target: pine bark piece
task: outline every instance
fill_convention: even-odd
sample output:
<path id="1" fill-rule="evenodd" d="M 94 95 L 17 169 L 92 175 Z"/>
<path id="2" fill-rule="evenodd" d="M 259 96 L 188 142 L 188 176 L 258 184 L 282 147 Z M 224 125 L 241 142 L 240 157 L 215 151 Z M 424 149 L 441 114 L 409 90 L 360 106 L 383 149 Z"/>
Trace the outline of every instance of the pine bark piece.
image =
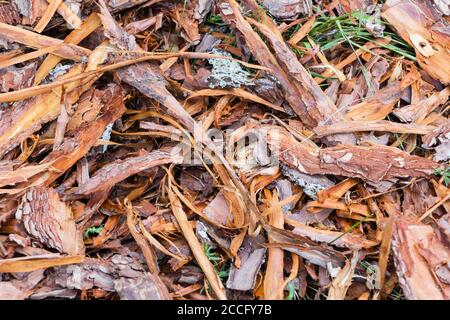
<path id="1" fill-rule="evenodd" d="M 44 274 L 43 270 L 37 270 L 30 273 L 24 278 L 20 279 L 16 279 L 9 281 L 0 281 L 0 300 L 23 300 L 29 297 L 33 292 L 33 288 L 44 278 Z"/>
<path id="2" fill-rule="evenodd" d="M 5 273 L 29 272 L 37 270 L 50 268 L 52 267 L 64 265 L 75 264 L 83 262 L 85 257 L 80 255 L 76 256 L 62 256 L 58 254 L 52 254 L 47 257 L 39 256 L 31 256 L 16 258 L 6 259 L 0 260 L 0 272 Z"/>
<path id="3" fill-rule="evenodd" d="M 343 266 L 345 259 L 344 255 L 340 252 L 319 244 L 307 238 L 294 233 L 291 231 L 281 229 L 268 225 L 264 225 L 264 228 L 270 236 L 276 246 L 282 248 L 287 251 L 297 254 L 313 264 L 326 268 L 329 263 L 335 267 L 338 266 Z"/>
<path id="4" fill-rule="evenodd" d="M 0 22 L 0 37 L 12 42 L 17 42 L 36 49 L 41 49 L 46 47 L 58 45 L 62 46 L 53 51 L 54 54 L 66 59 L 78 61 L 81 61 L 83 57 L 89 56 L 91 52 L 90 50 L 71 44 L 66 44 L 61 40 L 46 36 Z"/>
<path id="5" fill-rule="evenodd" d="M 379 242 L 370 240 L 361 235 L 356 235 L 352 233 L 346 233 L 326 230 L 322 230 L 312 227 L 303 224 L 294 220 L 294 221 L 288 218 L 286 222 L 294 226 L 293 233 L 309 238 L 313 241 L 320 242 L 335 246 L 340 247 L 348 248 L 354 250 L 365 249 L 377 246 Z"/>
<path id="6" fill-rule="evenodd" d="M 397 273 L 402 288 L 406 298 L 412 300 L 443 300 L 450 299 L 450 250 L 440 242 L 431 226 L 416 222 L 407 217 L 401 217 L 395 223 L 392 245 Z"/>
<path id="7" fill-rule="evenodd" d="M 91 100 L 92 104 L 100 104 L 102 112 L 101 116 L 89 122 L 82 123 L 79 127 L 71 128 L 77 130 L 72 132 L 73 136 L 66 138 L 58 148 L 50 153 L 41 163 L 52 163 L 52 165 L 57 171 L 48 173 L 45 184 L 48 185 L 70 168 L 90 150 L 101 136 L 107 126 L 119 118 L 125 112 L 125 106 L 123 100 L 122 87 L 112 84 L 103 90 L 94 90 Z"/>
<path id="8" fill-rule="evenodd" d="M 394 115 L 404 122 L 416 122 L 422 120 L 438 107 L 438 106 L 447 102 L 449 98 L 450 94 L 450 87 L 446 87 L 446 88 L 438 92 L 433 93 L 432 95 L 418 102 L 418 103 L 395 109 Z"/>
<path id="9" fill-rule="evenodd" d="M 395 105 L 397 104 L 401 97 L 402 90 L 412 83 L 411 81 L 398 81 L 388 85 L 381 89 L 375 94 L 364 101 L 348 107 L 346 117 L 356 121 L 380 120 L 385 119 L 388 114 L 392 112 Z"/>
<path id="10" fill-rule="evenodd" d="M 312 12 L 312 0 L 264 0 L 262 3 L 264 7 L 268 10 L 271 15 L 278 19 L 284 20 L 285 19 L 292 19 L 296 18 L 299 14 L 310 16 Z"/>
<path id="11" fill-rule="evenodd" d="M 87 258 L 82 264 L 65 266 L 56 268 L 53 276 L 57 284 L 65 288 L 83 290 L 87 290 L 95 288 L 99 288 L 106 291 L 118 293 L 121 299 L 126 300 L 171 300 L 168 290 L 157 275 L 153 275 L 145 271 L 140 263 L 126 255 L 115 254 L 108 260 L 91 258 Z"/>
<path id="12" fill-rule="evenodd" d="M 337 122 L 331 125 L 318 126 L 312 131 L 319 137 L 341 133 L 360 132 L 368 131 L 385 132 L 408 134 L 419 134 L 424 135 L 430 133 L 435 127 L 430 125 L 410 124 L 405 124 L 393 122 L 385 120 L 373 120 L 371 121 L 343 121 Z"/>
<path id="13" fill-rule="evenodd" d="M 28 181 L 28 179 L 42 172 L 47 170 L 52 164 L 52 162 L 39 165 L 30 165 L 18 168 L 14 170 L 12 168 L 8 169 L 0 168 L 0 187 L 7 185 L 13 185 L 22 182 Z"/>
<path id="14" fill-rule="evenodd" d="M 11 3 L 13 3 L 16 7 L 21 15 L 23 16 L 21 24 L 27 25 L 31 25 L 35 23 L 38 18 L 42 15 L 42 10 L 40 0 L 12 0 Z"/>
<path id="15" fill-rule="evenodd" d="M 437 224 L 440 230 L 445 236 L 448 243 L 450 243 L 450 213 L 448 213 L 446 214 L 437 220 Z"/>
<path id="16" fill-rule="evenodd" d="M 18 11 L 17 10 L 12 4 L 13 3 L 1 3 L 0 6 L 0 22 L 8 24 L 18 24 L 20 20 L 20 16 Z"/>
<path id="17" fill-rule="evenodd" d="M 434 78 L 440 81 L 444 84 L 450 84 L 450 69 L 448 65 L 450 58 L 450 36 L 448 33 L 448 24 L 443 18 L 442 13 L 437 10 L 432 1 L 428 0 L 389 0 L 384 3 L 382 16 L 393 26 L 404 40 L 414 47 L 418 61 L 420 66 Z"/>
<path id="18" fill-rule="evenodd" d="M 163 284 L 159 277 L 150 273 L 146 273 L 145 275 L 140 278 L 120 278 L 114 282 L 114 287 L 122 301 L 123 300 L 171 300 L 169 294 L 167 287 Z"/>
<path id="19" fill-rule="evenodd" d="M 77 228 L 70 207 L 60 200 L 58 193 L 53 188 L 39 187 L 34 187 L 27 191 L 22 198 L 22 202 L 18 207 L 16 213 L 16 219 L 23 221 L 25 228 L 29 234 L 47 246 L 57 250 L 62 253 L 66 253 L 70 255 L 80 255 L 84 254 L 83 234 Z"/>
<path id="20" fill-rule="evenodd" d="M 319 124 L 323 121 L 327 121 L 334 122 L 343 118 L 341 114 L 337 112 L 337 108 L 328 96 L 323 91 L 308 72 L 298 60 L 294 53 L 290 49 L 286 43 L 277 37 L 275 33 L 271 31 L 268 27 L 252 19 L 251 23 L 257 26 L 260 31 L 266 36 L 271 43 L 280 64 L 285 70 L 290 79 L 293 80 L 300 94 L 301 99 L 304 101 L 308 115 L 314 120 L 315 124 Z"/>
<path id="21" fill-rule="evenodd" d="M 156 150 L 139 156 L 131 157 L 122 160 L 118 160 L 106 165 L 97 171 L 95 173 L 87 182 L 74 189 L 71 193 L 78 195 L 86 196 L 98 191 L 108 191 L 117 183 L 137 173 L 155 166 L 171 163 L 179 163 L 182 161 L 181 150 L 177 148 L 174 148 L 167 151 L 161 150 Z"/>
<path id="22" fill-rule="evenodd" d="M 22 67 L 10 66 L 6 68 L 0 68 L 0 91 L 3 92 L 13 91 L 23 89 L 31 86 L 35 75 L 37 64 L 36 62 L 32 62 Z"/>
<path id="23" fill-rule="evenodd" d="M 205 215 L 209 218 L 214 222 L 221 225 L 227 225 L 227 222 L 232 220 L 233 216 L 230 209 L 223 192 L 219 192 L 213 200 L 205 207 L 204 211 Z"/>
<path id="24" fill-rule="evenodd" d="M 445 161 L 450 159 L 450 120 L 447 119 L 446 121 L 430 133 L 423 137 L 423 146 L 427 148 L 433 148 L 433 146 L 435 150 L 434 159 L 436 161 Z"/>
<path id="25" fill-rule="evenodd" d="M 121 10 L 130 8 L 144 3 L 148 1 L 149 0 L 108 0 L 107 3 L 108 7 L 112 9 L 114 11 L 121 11 Z"/>
<path id="26" fill-rule="evenodd" d="M 270 68 L 273 74 L 278 80 L 285 93 L 285 98 L 304 124 L 309 128 L 313 128 L 321 123 L 328 122 L 333 123 L 343 119 L 342 113 L 338 112 L 336 107 L 330 98 L 326 95 L 299 61 L 295 55 L 286 43 L 278 29 L 271 28 L 270 23 L 261 23 L 251 19 L 246 20 L 239 11 L 239 8 L 235 0 L 229 0 L 228 2 L 233 12 L 236 22 L 237 29 L 242 32 L 248 46 L 250 50 L 260 64 Z M 342 136 L 329 137 L 327 141 L 330 145 L 339 141 L 352 144 L 356 141 L 353 135 L 340 135 Z M 275 55 L 272 54 L 259 35 L 252 29 L 250 24 L 255 25 L 259 30 L 268 40 L 274 49 Z M 260 20 L 271 20 L 266 16 Z"/>
<path id="27" fill-rule="evenodd" d="M 431 175 L 438 164 L 431 160 L 417 156 L 411 155 L 396 148 L 384 146 L 356 146 L 344 145 L 316 150 L 309 149 L 289 135 L 284 130 L 271 128 L 267 133 L 267 138 L 269 147 L 279 158 L 281 162 L 297 169 L 301 172 L 308 174 L 328 174 L 348 177 L 359 178 L 376 185 L 384 181 L 388 182 L 392 179 L 396 178 L 417 177 L 425 177 Z"/>
<path id="28" fill-rule="evenodd" d="M 228 289 L 245 291 L 254 289 L 257 275 L 263 263 L 266 250 L 266 248 L 257 246 L 257 241 L 262 242 L 265 240 L 260 236 L 255 240 L 247 235 L 238 254 L 241 264 L 239 269 L 233 263 L 231 266 L 229 276 L 226 285 Z"/>
<path id="29" fill-rule="evenodd" d="M 23 101 L 20 101 L 4 111 L 0 120 L 0 157 L 4 156 L 5 154 L 18 145 L 31 134 L 41 128 L 43 124 L 57 118 L 60 110 L 62 88 L 58 87 L 51 92 Z M 62 78 L 80 73 L 82 70 L 80 65 L 76 65 Z M 69 92 L 76 87 L 76 82 L 66 86 L 66 92 Z M 41 107 L 46 105 L 46 109 Z"/>

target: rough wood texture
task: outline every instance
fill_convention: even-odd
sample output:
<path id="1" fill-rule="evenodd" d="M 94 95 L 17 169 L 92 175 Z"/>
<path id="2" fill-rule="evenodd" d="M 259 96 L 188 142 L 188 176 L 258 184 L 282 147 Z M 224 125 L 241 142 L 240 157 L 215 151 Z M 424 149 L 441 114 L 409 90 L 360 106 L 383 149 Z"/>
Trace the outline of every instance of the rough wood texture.
<path id="1" fill-rule="evenodd" d="M 376 184 L 396 178 L 407 177 L 425 177 L 431 175 L 438 164 L 428 159 L 410 155 L 396 148 L 381 146 L 354 146 L 344 145 L 316 150 L 312 150 L 306 147 L 282 130 L 269 129 L 267 132 L 267 137 L 269 145 L 278 157 L 280 161 L 292 167 L 296 168 L 301 172 L 309 174 L 326 174 L 339 175 L 347 177 L 355 177 L 363 179 L 371 183 Z"/>
<path id="2" fill-rule="evenodd" d="M 433 77 L 445 84 L 450 84 L 450 69 L 447 62 L 450 60 L 450 37 L 448 33 L 448 24 L 443 17 L 441 12 L 437 10 L 431 1 L 401 0 L 389 0 L 384 4 L 382 15 L 388 22 L 392 24 L 404 40 L 414 47 L 420 66 Z"/>
<path id="3" fill-rule="evenodd" d="M 17 209 L 16 214 L 16 219 L 21 220 L 29 234 L 50 248 L 55 249 L 62 253 L 66 253 L 70 255 L 77 255 L 84 254 L 84 250 L 83 237 L 81 231 L 77 230 L 71 209 L 65 203 L 61 201 L 56 191 L 51 188 L 41 187 L 34 187 L 27 191 L 22 198 L 22 202 Z"/>
<path id="4" fill-rule="evenodd" d="M 392 244 L 396 263 L 397 271 L 404 294 L 408 299 L 415 300 L 445 300 L 450 299 L 450 267 L 449 265 L 450 257 L 448 249 L 436 236 L 431 226 L 413 222 L 410 218 L 399 218 L 395 223 L 394 236 Z"/>

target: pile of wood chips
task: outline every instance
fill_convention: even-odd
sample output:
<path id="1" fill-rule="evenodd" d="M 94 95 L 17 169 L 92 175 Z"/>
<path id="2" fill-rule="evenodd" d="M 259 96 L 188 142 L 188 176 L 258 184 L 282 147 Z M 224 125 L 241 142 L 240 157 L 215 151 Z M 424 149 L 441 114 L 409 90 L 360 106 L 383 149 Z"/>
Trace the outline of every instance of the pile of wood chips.
<path id="1" fill-rule="evenodd" d="M 238 0 L 9 0 L 0 4 L 0 299 L 196 299 L 450 299 L 450 129 L 449 110 L 450 80 L 450 4 L 444 0 L 284 0 Z"/>

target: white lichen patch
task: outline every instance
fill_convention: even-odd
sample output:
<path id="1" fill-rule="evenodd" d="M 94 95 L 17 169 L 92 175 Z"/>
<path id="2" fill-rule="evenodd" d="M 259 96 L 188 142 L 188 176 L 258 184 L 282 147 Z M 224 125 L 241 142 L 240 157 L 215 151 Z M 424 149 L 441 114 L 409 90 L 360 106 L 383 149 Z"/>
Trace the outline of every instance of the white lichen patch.
<path id="1" fill-rule="evenodd" d="M 68 72 L 68 71 L 73 65 L 72 63 L 66 64 L 62 64 L 60 63 L 56 65 L 54 69 L 49 72 L 48 78 L 49 82 L 52 82 L 57 80 L 57 78 L 63 75 Z"/>
<path id="2" fill-rule="evenodd" d="M 236 88 L 240 87 L 244 85 L 251 85 L 252 83 L 250 75 L 247 71 L 243 70 L 241 66 L 238 62 L 226 59 L 208 59 L 208 62 L 212 65 L 212 69 L 211 74 L 208 78 L 210 88 Z M 214 48 L 211 52 L 211 54 L 221 55 L 227 57 L 233 57 L 228 52 Z"/>
<path id="3" fill-rule="evenodd" d="M 330 180 L 324 176 L 310 175 L 301 173 L 297 170 L 290 168 L 286 166 L 282 165 L 281 167 L 283 175 L 287 177 L 292 181 L 298 185 L 303 188 L 303 192 L 315 201 L 317 198 L 317 192 L 322 190 L 335 184 Z"/>
<path id="4" fill-rule="evenodd" d="M 110 123 L 105 129 L 101 137 L 102 141 L 103 140 L 109 141 L 110 139 L 113 126 L 114 123 Z M 102 153 L 104 153 L 107 149 L 108 145 L 103 145 L 102 148 Z"/>

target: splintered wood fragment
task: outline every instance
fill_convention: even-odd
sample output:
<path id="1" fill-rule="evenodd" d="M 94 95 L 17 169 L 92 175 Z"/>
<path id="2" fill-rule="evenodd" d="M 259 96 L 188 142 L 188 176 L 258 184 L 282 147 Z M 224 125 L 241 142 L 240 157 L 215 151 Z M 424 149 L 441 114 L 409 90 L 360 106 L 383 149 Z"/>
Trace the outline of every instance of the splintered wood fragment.
<path id="1" fill-rule="evenodd" d="M 382 238 L 380 246 L 378 263 L 380 272 L 380 290 L 383 291 L 385 282 L 386 275 L 386 271 L 388 266 L 389 258 L 391 250 L 392 237 L 394 226 L 394 217 L 390 216 L 387 220 L 385 225 L 382 231 Z"/>
<path id="2" fill-rule="evenodd" d="M 167 107 L 169 112 L 174 116 L 187 128 L 194 128 L 194 121 L 192 118 L 177 100 L 168 91 L 165 86 L 165 81 L 160 72 L 158 67 L 149 63 L 141 63 L 139 64 L 133 65 L 126 68 L 122 68 L 118 70 L 117 74 L 120 80 L 133 86 L 146 96 L 154 99 Z"/>
<path id="3" fill-rule="evenodd" d="M 179 148 L 175 147 L 168 150 L 157 150 L 150 152 L 146 152 L 142 155 L 126 158 L 122 160 L 117 160 L 104 166 L 95 172 L 91 178 L 86 182 L 71 190 L 71 194 L 82 196 L 86 196 L 99 191 L 108 191 L 117 183 L 141 171 L 157 166 L 172 163 L 180 163 L 183 159 L 181 151 Z"/>
<path id="4" fill-rule="evenodd" d="M 60 87 L 51 92 L 44 94 L 28 100 L 22 101 L 5 110 L 0 121 L 0 156 L 2 156 L 15 147 L 31 134 L 35 131 L 40 129 L 44 123 L 56 119 L 59 113 L 61 100 L 62 88 Z M 75 65 L 64 77 L 80 73 L 82 70 L 80 65 Z M 75 82 L 65 88 L 67 93 L 75 88 Z M 47 107 L 42 108 L 43 104 Z"/>
<path id="5" fill-rule="evenodd" d="M 22 201 L 18 207 L 16 213 L 16 219 L 22 221 L 27 231 L 30 235 L 49 247 L 57 250 L 62 253 L 66 253 L 70 255 L 80 255 L 84 254 L 84 250 L 83 237 L 81 231 L 77 230 L 71 209 L 65 203 L 61 201 L 58 194 L 54 189 L 45 187 L 34 187 L 27 191 L 22 198 Z"/>
<path id="6" fill-rule="evenodd" d="M 193 254 L 198 264 L 204 273 L 216 297 L 221 300 L 227 300 L 226 292 L 212 264 L 207 258 L 203 248 L 196 236 L 183 209 L 180 201 L 169 185 L 168 194 L 171 205 L 172 211 Z"/>
<path id="7" fill-rule="evenodd" d="M 3 2 L 5 3 L 0 3 L 0 22 L 1 22 L 13 25 L 14 24 L 18 24 L 20 21 L 20 15 L 13 3 Z"/>
<path id="8" fill-rule="evenodd" d="M 31 272 L 36 270 L 49 268 L 66 265 L 82 263 L 84 261 L 85 257 L 81 255 L 77 256 L 62 256 L 53 254 L 46 258 L 41 256 L 17 258 L 6 259 L 0 260 L 0 272 L 5 273 Z"/>
<path id="9" fill-rule="evenodd" d="M 40 20 L 39 21 L 36 25 L 34 29 L 35 32 L 41 33 L 45 28 L 52 18 L 56 12 L 58 7 L 64 1 L 62 0 L 49 0 L 49 4 Z"/>
<path id="10" fill-rule="evenodd" d="M 88 73 L 92 77 L 85 79 L 85 84 L 80 86 L 79 80 L 84 77 L 77 78 L 79 81 L 71 81 L 65 85 L 54 86 L 52 91 L 41 95 L 31 94 L 34 98 L 17 103 L 12 108 L 8 108 L 2 115 L 0 122 L 0 156 L 2 156 L 15 147 L 33 132 L 40 129 L 44 123 L 51 121 L 57 118 L 59 114 L 61 101 L 61 97 L 64 87 L 65 98 L 68 103 L 75 103 L 83 92 L 88 90 L 90 85 L 102 74 L 98 72 Z M 103 62 L 104 55 L 100 54 L 106 50 L 104 45 L 100 45 L 94 50 L 94 54 L 89 57 L 88 63 L 86 69 L 90 71 L 90 68 L 96 69 L 98 64 Z M 54 82 L 56 83 L 60 82 L 64 84 L 65 79 L 80 76 L 85 68 L 84 64 L 79 63 L 72 66 L 67 73 Z M 13 96 L 17 92 L 11 92 Z M 42 108 L 43 104 L 47 108 Z"/>
<path id="11" fill-rule="evenodd" d="M 316 16 L 315 15 L 310 18 L 309 18 L 307 22 L 303 24 L 299 30 L 292 35 L 288 42 L 289 44 L 293 46 L 297 44 L 299 42 L 309 33 L 313 26 L 316 20 Z"/>
<path id="12" fill-rule="evenodd" d="M 346 117 L 355 120 L 367 121 L 372 120 L 383 120 L 388 114 L 392 112 L 395 105 L 397 104 L 401 97 L 402 90 L 411 84 L 413 79 L 408 78 L 407 80 L 394 82 L 384 87 L 375 93 L 375 94 L 364 101 L 349 107 L 347 110 Z"/>
<path id="13" fill-rule="evenodd" d="M 62 44 L 56 44 L 58 45 L 48 47 L 41 49 L 28 53 L 13 57 L 13 58 L 6 60 L 0 62 L 0 69 L 17 64 L 25 62 L 30 60 L 35 59 L 45 54 L 51 53 L 62 46 Z M 37 73 L 36 72 L 35 79 L 37 75 Z"/>
<path id="14" fill-rule="evenodd" d="M 450 37 L 444 28 L 448 28 L 441 19 L 444 19 L 441 12 L 437 10 L 433 0 L 389 0 L 382 6 L 382 16 L 394 27 L 401 37 L 415 49 L 416 56 L 420 66 L 434 78 L 440 81 L 444 84 L 450 84 L 450 68 L 448 62 L 450 59 Z"/>
<path id="15" fill-rule="evenodd" d="M 125 109 L 121 87 L 117 85 L 112 84 L 103 90 L 95 90 L 90 100 L 92 109 L 94 104 L 99 104 L 102 111 L 102 115 L 96 119 L 82 124 L 78 127 L 74 128 L 73 137 L 67 137 L 58 148 L 46 156 L 40 163 L 51 163 L 52 167 L 56 169 L 55 172 L 48 172 L 45 184 L 50 185 L 56 179 L 74 165 L 80 159 L 87 154 L 90 149 L 101 136 L 107 126 L 115 121 L 124 113 Z"/>
<path id="16" fill-rule="evenodd" d="M 385 120 L 374 120 L 370 121 L 343 121 L 337 122 L 331 125 L 318 126 L 312 131 L 319 137 L 340 133 L 361 132 L 368 131 L 385 132 L 409 134 L 419 134 L 424 135 L 430 133 L 435 127 L 430 125 L 408 124 L 397 123 Z"/>
<path id="17" fill-rule="evenodd" d="M 294 226 L 293 233 L 306 237 L 314 241 L 328 244 L 340 247 L 348 248 L 354 250 L 365 249 L 377 246 L 379 242 L 368 239 L 361 235 L 357 235 L 352 233 L 337 232 L 337 231 L 322 230 L 312 227 L 306 225 L 292 219 L 286 218 L 286 222 Z"/>
<path id="18" fill-rule="evenodd" d="M 0 91 L 5 92 L 19 90 L 30 86 L 36 70 L 37 62 L 33 62 L 27 64 L 22 67 L 12 66 L 6 68 L 0 69 Z"/>
<path id="19" fill-rule="evenodd" d="M 328 199 L 337 200 L 338 200 L 349 190 L 353 187 L 358 184 L 358 180 L 356 179 L 348 178 L 350 179 L 346 179 L 339 183 L 335 185 L 322 190 L 317 193 L 318 202 L 322 203 Z"/>
<path id="20" fill-rule="evenodd" d="M 450 94 L 450 87 L 446 87 L 446 88 L 438 92 L 433 93 L 432 95 L 422 100 L 415 104 L 410 105 L 395 109 L 393 113 L 403 122 L 416 122 L 422 120 L 427 116 L 439 106 L 447 102 L 449 98 Z"/>
<path id="21" fill-rule="evenodd" d="M 36 49 L 40 49 L 55 45 L 62 44 L 60 48 L 57 48 L 54 52 L 54 54 L 66 59 L 78 61 L 81 61 L 83 57 L 89 56 L 91 52 L 90 50 L 71 44 L 64 44 L 62 40 L 61 40 L 46 36 L 0 22 L 0 36 L 5 39 L 12 42 L 17 42 Z"/>
<path id="22" fill-rule="evenodd" d="M 282 300 L 284 296 L 283 294 L 284 272 L 284 251 L 280 248 L 269 248 L 265 275 L 263 284 L 264 288 L 264 299 L 268 300 L 269 299 Z M 272 195 L 270 191 L 266 193 L 268 196 L 268 207 L 264 213 L 266 212 L 270 214 L 269 219 L 269 224 L 277 228 L 283 229 L 284 225 L 284 218 L 282 209 L 276 190 Z M 269 233 L 269 244 L 273 241 Z"/>
<path id="23" fill-rule="evenodd" d="M 355 272 L 356 267 L 358 263 L 361 258 L 361 253 L 358 251 L 354 251 L 351 261 L 346 261 L 345 265 L 338 273 L 336 277 L 332 282 L 328 294 L 327 300 L 344 300 L 348 289 L 352 283 L 353 276 Z"/>
<path id="24" fill-rule="evenodd" d="M 53 164 L 50 162 L 38 165 L 30 165 L 21 167 L 14 170 L 11 167 L 11 170 L 0 170 L 0 186 L 11 185 L 27 181 L 29 178 L 42 172 L 49 168 Z"/>
<path id="25" fill-rule="evenodd" d="M 285 110 L 281 107 L 265 100 L 256 95 L 255 95 L 240 88 L 235 88 L 231 89 L 206 89 L 197 91 L 191 95 L 190 94 L 190 99 L 197 97 L 204 96 L 222 96 L 231 95 L 243 98 L 266 106 L 278 111 L 284 112 Z"/>
<path id="26" fill-rule="evenodd" d="M 338 175 L 347 177 L 360 178 L 368 182 L 376 185 L 384 181 L 389 181 L 394 178 L 419 177 L 425 177 L 431 175 L 434 169 L 438 167 L 437 163 L 431 160 L 421 157 L 409 154 L 394 147 L 380 146 L 367 146 L 339 145 L 335 147 L 324 148 L 319 150 L 311 150 L 290 136 L 282 129 L 277 129 L 273 128 L 267 131 L 267 136 L 269 147 L 278 157 L 280 161 L 292 167 L 296 168 L 301 172 L 308 174 L 325 174 Z"/>
<path id="27" fill-rule="evenodd" d="M 101 21 L 97 13 L 92 13 L 82 24 L 80 28 L 73 31 L 64 39 L 64 43 L 74 44 L 75 45 L 79 43 L 95 30 L 101 25 Z M 42 63 L 36 73 L 34 83 L 36 85 L 40 83 L 47 75 L 62 59 L 61 57 L 56 55 L 50 54 Z"/>
<path id="28" fill-rule="evenodd" d="M 264 228 L 273 241 L 273 243 L 266 245 L 269 247 L 277 247 L 296 254 L 307 260 L 313 264 L 326 268 L 330 262 L 334 267 L 343 266 L 346 257 L 340 252 L 321 245 L 305 237 L 292 232 L 292 231 L 285 230 L 265 224 Z"/>
<path id="29" fill-rule="evenodd" d="M 241 264 L 238 269 L 233 263 L 230 268 L 230 273 L 226 285 L 228 289 L 244 291 L 254 289 L 258 273 L 263 263 L 266 250 L 264 247 L 258 247 L 257 242 L 264 242 L 264 237 L 260 235 L 256 239 L 248 236 L 246 237 L 238 254 Z"/>
<path id="30" fill-rule="evenodd" d="M 450 257 L 448 248 L 441 242 L 431 226 L 420 223 L 416 223 L 412 217 L 401 217 L 395 222 L 392 246 L 399 283 L 403 290 L 405 297 L 410 300 L 446 300 L 450 299 Z"/>
<path id="31" fill-rule="evenodd" d="M 360 48 L 354 51 L 350 54 L 344 59 L 336 64 L 335 64 L 334 68 L 338 70 L 342 70 L 346 66 L 355 61 L 361 55 L 372 49 L 376 48 L 380 46 L 386 45 L 392 40 L 389 38 L 383 38 L 374 42 L 369 42 Z M 333 70 L 328 69 L 322 73 L 320 78 L 315 78 L 315 83 L 320 84 L 333 75 Z"/>
<path id="32" fill-rule="evenodd" d="M 78 16 L 78 15 L 73 12 L 65 2 L 61 2 L 58 7 L 57 10 L 58 13 L 73 29 L 77 29 L 81 28 L 82 21 L 81 20 Z M 45 0 L 50 3 L 51 0 Z"/>
<path id="33" fill-rule="evenodd" d="M 136 226 L 136 219 L 130 203 L 126 203 L 127 207 L 127 225 L 131 234 L 138 245 L 141 249 L 146 261 L 150 272 L 156 276 L 159 272 L 159 267 L 157 262 L 157 258 L 154 250 L 149 244 L 141 232 L 139 232 Z"/>

